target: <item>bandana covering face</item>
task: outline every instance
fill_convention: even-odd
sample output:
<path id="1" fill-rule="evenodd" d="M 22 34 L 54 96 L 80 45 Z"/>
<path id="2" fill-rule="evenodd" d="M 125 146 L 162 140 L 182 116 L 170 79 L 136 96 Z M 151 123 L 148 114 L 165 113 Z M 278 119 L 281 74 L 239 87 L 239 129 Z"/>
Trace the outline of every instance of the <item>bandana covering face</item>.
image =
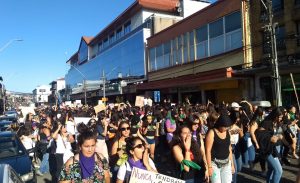
<path id="1" fill-rule="evenodd" d="M 82 153 L 81 151 L 79 154 L 79 161 L 81 169 L 82 174 L 82 178 L 85 179 L 86 179 L 92 176 L 93 175 L 93 171 L 95 166 L 95 159 L 94 155 L 90 157 L 85 157 Z"/>

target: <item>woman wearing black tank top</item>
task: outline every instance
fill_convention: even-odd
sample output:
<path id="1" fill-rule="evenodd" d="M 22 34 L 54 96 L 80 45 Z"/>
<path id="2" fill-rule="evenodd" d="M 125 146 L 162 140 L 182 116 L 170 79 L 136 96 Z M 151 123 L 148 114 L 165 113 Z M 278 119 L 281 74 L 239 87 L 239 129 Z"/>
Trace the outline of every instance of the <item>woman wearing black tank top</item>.
<path id="1" fill-rule="evenodd" d="M 228 115 L 224 113 L 220 115 L 220 116 L 216 122 L 214 127 L 208 133 L 206 137 L 206 145 L 205 149 L 210 179 L 212 183 L 230 183 L 232 180 L 232 175 L 235 171 L 234 164 L 232 160 L 232 154 L 230 142 L 230 135 L 228 129 L 232 124 L 230 119 Z"/>

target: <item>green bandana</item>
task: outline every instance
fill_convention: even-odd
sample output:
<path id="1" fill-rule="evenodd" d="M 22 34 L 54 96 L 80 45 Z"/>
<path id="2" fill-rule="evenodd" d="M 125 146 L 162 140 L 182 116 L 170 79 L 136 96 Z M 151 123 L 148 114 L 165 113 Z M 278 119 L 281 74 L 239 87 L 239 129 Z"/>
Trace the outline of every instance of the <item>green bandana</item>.
<path id="1" fill-rule="evenodd" d="M 202 169 L 201 168 L 199 165 L 192 161 L 186 160 L 182 160 L 181 165 L 181 170 L 182 172 L 184 168 L 184 164 L 185 165 L 191 168 L 198 170 Z"/>

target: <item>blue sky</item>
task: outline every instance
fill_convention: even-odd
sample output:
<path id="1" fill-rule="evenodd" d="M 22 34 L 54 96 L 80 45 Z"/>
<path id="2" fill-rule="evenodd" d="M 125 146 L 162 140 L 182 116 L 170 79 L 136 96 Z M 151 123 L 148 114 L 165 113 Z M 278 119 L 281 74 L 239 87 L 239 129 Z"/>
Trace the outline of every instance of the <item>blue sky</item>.
<path id="1" fill-rule="evenodd" d="M 11 91 L 30 92 L 39 85 L 48 84 L 52 81 L 65 75 L 69 67 L 65 61 L 78 50 L 81 36 L 94 36 L 98 33 L 105 27 L 130 5 L 135 1 L 133 0 L 38 0 L 0 0 L 0 49 L 12 39 L 22 39 L 25 41 L 19 42 L 14 41 L 2 51 L 0 51 L 0 76 L 2 76 L 7 89 Z"/>

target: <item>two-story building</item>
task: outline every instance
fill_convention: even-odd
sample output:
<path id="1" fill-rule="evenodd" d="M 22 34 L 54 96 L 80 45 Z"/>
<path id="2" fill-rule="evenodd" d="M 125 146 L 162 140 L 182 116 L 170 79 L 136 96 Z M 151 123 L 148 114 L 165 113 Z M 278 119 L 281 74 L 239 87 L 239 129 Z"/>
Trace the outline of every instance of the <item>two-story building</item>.
<path id="1" fill-rule="evenodd" d="M 169 98 L 174 102 L 182 102 L 184 97 L 189 97 L 192 102 L 205 103 L 209 100 L 216 103 L 224 101 L 226 102 L 237 101 L 244 97 L 253 95 L 249 90 L 251 84 L 248 79 L 234 77 L 233 70 L 252 67 L 252 54 L 250 34 L 249 5 L 249 1 L 233 0 L 220 0 L 150 37 L 147 44 L 148 54 L 148 60 L 147 64 L 148 74 L 148 82 L 137 86 L 137 90 L 148 92 L 147 96 L 151 96 L 157 90 L 162 98 Z"/>
<path id="2" fill-rule="evenodd" d="M 60 78 L 56 80 L 51 82 L 49 85 L 51 86 L 50 91 L 51 89 L 51 95 L 49 95 L 48 100 L 49 104 L 56 104 L 56 100 L 60 100 L 58 102 L 66 101 L 67 100 L 66 95 L 65 84 L 65 80 L 64 78 Z"/>
<path id="3" fill-rule="evenodd" d="M 78 51 L 66 62 L 71 65 L 69 70 L 65 77 L 66 82 L 67 92 L 71 96 L 71 100 L 84 98 L 84 92 L 86 92 L 88 102 L 96 101 L 104 95 L 110 97 L 120 95 L 133 100 L 136 93 L 136 83 L 140 83 L 146 80 L 147 69 L 146 58 L 148 57 L 146 53 L 147 38 L 155 34 L 181 20 L 187 17 L 193 13 L 209 5 L 208 1 L 198 0 L 137 0 L 130 6 L 97 35 L 93 37 L 82 37 Z M 98 87 L 94 87 L 95 83 L 98 83 Z M 89 86 L 90 82 L 93 86 Z"/>

